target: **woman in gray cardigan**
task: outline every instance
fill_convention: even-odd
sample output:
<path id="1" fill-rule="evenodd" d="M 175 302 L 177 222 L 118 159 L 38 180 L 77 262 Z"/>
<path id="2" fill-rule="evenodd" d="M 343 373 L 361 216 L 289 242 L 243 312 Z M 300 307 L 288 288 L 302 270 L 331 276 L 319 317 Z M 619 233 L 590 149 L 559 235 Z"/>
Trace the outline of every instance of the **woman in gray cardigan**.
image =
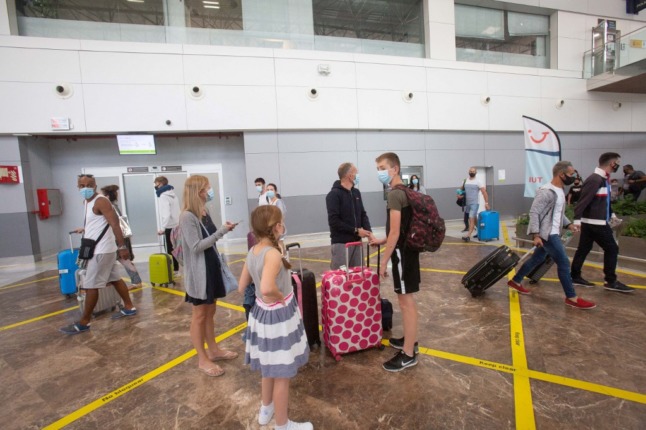
<path id="1" fill-rule="evenodd" d="M 191 340 L 198 354 L 198 370 L 212 377 L 220 376 L 225 373 L 222 368 L 213 363 L 214 361 L 234 359 L 238 356 L 237 352 L 220 349 L 215 341 L 214 320 L 217 298 L 224 298 L 226 294 L 221 272 L 220 262 L 215 245 L 216 241 L 234 228 L 235 224 L 227 222 L 217 230 L 205 206 L 206 202 L 213 199 L 214 193 L 206 176 L 193 175 L 186 180 L 184 188 L 183 208 L 179 221 L 183 260 L 184 284 L 186 291 L 185 301 L 193 304 L 190 332 Z M 207 343 L 207 350 L 203 347 Z"/>

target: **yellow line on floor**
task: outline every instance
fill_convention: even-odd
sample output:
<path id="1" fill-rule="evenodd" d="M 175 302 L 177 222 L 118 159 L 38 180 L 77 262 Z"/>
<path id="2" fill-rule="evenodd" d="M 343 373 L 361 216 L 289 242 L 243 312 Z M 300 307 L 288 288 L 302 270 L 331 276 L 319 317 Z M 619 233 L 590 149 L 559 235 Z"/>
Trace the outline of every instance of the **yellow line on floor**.
<path id="1" fill-rule="evenodd" d="M 184 297 L 186 293 L 183 291 L 175 290 L 165 287 L 153 286 L 152 288 L 168 293 L 179 296 Z M 221 300 L 217 300 L 217 306 L 223 307 L 243 312 L 246 310 L 241 306 L 235 305 L 225 302 Z"/>
<path id="2" fill-rule="evenodd" d="M 565 377 L 546 373 L 532 370 L 528 370 L 529 377 L 535 379 L 547 382 L 566 386 L 596 393 L 608 396 L 627 400 L 642 404 L 646 404 L 646 394 L 638 393 L 611 387 Z"/>
<path id="3" fill-rule="evenodd" d="M 514 372 L 514 394 L 516 425 L 516 429 L 536 429 L 533 407 L 532 397 L 530 383 L 528 376 Z M 511 345 L 513 367 L 523 369 L 527 369 L 527 361 L 525 349 L 525 344 L 519 300 L 517 291 L 510 289 L 509 293 L 510 301 L 510 317 Z"/>
<path id="4" fill-rule="evenodd" d="M 34 318 L 26 320 L 16 323 L 1 327 L 0 326 L 0 331 L 2 331 L 10 329 L 41 320 L 54 316 L 74 310 L 79 308 L 78 305 L 51 313 Z"/>
<path id="5" fill-rule="evenodd" d="M 502 372 L 510 374 L 517 374 L 534 379 L 582 390 L 592 392 L 639 403 L 646 404 L 646 394 L 638 393 L 598 384 L 537 371 L 527 369 L 517 368 L 512 365 L 490 361 L 432 349 L 420 346 L 418 351 L 422 354 L 465 364 Z M 389 347 L 389 340 L 383 339 L 382 343 Z"/>
<path id="6" fill-rule="evenodd" d="M 103 396 L 89 404 L 45 427 L 45 429 L 59 429 L 79 419 L 93 411 L 107 404 L 125 394 L 129 392 L 191 358 L 197 354 L 196 349 L 192 350 L 159 367 Z M 222 334 L 216 337 L 216 342 L 220 342 L 246 328 L 247 324 L 245 322 Z"/>
<path id="7" fill-rule="evenodd" d="M 17 287 L 22 286 L 33 284 L 43 281 L 51 280 L 56 279 L 58 278 L 58 274 L 57 276 L 53 276 L 45 278 L 38 279 L 22 283 L 5 286 L 0 287 L 0 290 L 3 290 Z"/>
<path id="8" fill-rule="evenodd" d="M 430 272 L 444 273 L 455 274 L 465 275 L 467 272 L 463 271 L 449 270 L 440 269 L 420 268 L 421 271 Z"/>

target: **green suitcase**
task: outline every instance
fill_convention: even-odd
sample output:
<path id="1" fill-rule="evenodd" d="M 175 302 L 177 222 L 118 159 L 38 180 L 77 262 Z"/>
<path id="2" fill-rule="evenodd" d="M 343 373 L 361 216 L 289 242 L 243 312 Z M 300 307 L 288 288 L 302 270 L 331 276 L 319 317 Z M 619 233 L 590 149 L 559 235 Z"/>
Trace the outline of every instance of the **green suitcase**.
<path id="1" fill-rule="evenodd" d="M 171 255 L 164 253 L 158 253 L 156 254 L 152 254 L 149 259 L 149 267 L 150 283 L 154 286 L 158 285 L 167 286 L 175 284 L 173 277 L 173 263 Z"/>

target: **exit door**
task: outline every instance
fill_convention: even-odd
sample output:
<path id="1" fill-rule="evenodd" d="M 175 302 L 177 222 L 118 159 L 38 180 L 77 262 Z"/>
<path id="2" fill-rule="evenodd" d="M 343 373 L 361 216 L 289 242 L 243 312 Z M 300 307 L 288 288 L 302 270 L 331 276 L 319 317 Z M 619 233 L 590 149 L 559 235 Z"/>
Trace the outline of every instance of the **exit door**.
<path id="1" fill-rule="evenodd" d="M 128 217 L 128 221 L 133 233 L 131 240 L 133 246 L 154 246 L 162 243 L 162 236 L 157 235 L 161 227 L 161 218 L 159 208 L 159 202 L 154 189 L 154 179 L 158 176 L 165 176 L 174 188 L 175 195 L 179 202 L 180 210 L 183 206 L 183 190 L 186 179 L 191 175 L 200 174 L 206 176 L 215 192 L 216 196 L 212 202 L 207 203 L 207 208 L 216 226 L 220 226 L 224 217 L 222 210 L 224 206 L 221 181 L 221 165 L 185 165 L 180 172 L 153 172 L 129 173 L 125 167 L 118 167 L 84 168 L 82 172 L 94 174 L 97 185 L 97 191 L 100 192 L 100 188 L 114 183 L 120 187 L 118 201 L 122 213 Z"/>

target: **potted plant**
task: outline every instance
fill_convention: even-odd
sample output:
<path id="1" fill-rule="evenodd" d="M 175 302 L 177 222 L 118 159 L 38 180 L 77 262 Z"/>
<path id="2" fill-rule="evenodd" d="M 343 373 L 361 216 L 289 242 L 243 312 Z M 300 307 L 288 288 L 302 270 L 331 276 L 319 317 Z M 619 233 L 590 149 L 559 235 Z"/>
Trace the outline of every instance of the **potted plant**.
<path id="1" fill-rule="evenodd" d="M 515 233 L 515 237 L 519 239 L 526 239 L 531 241 L 531 237 L 527 233 L 529 222 L 529 216 L 526 212 L 517 217 L 516 222 Z M 532 246 L 531 243 L 517 241 L 517 246 L 520 247 L 529 248 Z"/>
<path id="2" fill-rule="evenodd" d="M 623 226 L 619 238 L 619 244 L 620 254 L 624 256 L 643 259 L 646 259 L 646 218 L 636 218 L 631 220 Z"/>

